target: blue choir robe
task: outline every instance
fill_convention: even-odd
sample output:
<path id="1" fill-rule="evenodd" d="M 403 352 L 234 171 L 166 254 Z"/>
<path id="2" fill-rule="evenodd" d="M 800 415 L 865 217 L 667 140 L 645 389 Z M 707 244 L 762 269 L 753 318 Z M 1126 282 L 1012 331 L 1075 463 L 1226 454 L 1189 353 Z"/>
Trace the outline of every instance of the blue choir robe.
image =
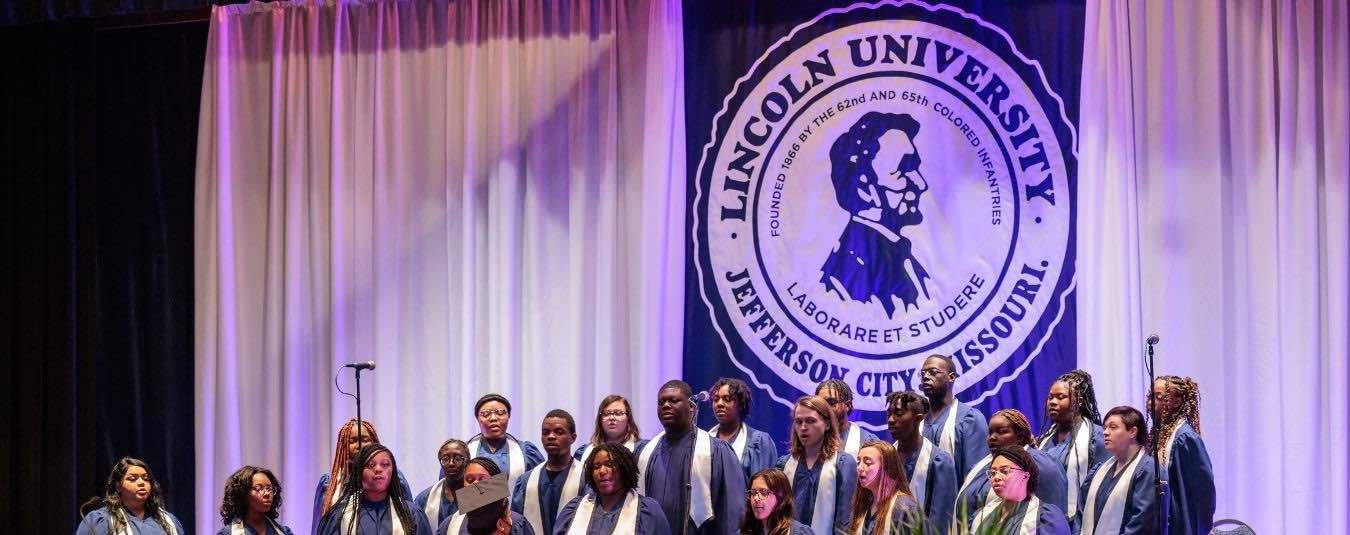
<path id="1" fill-rule="evenodd" d="M 1027 451 L 1038 469 L 1038 484 L 1035 494 L 1042 502 L 1052 504 L 1064 511 L 1067 500 L 1067 481 L 1064 472 L 1055 459 L 1046 453 L 1027 446 Z M 988 476 L 989 462 L 983 459 L 966 476 L 963 482 L 970 480 L 963 489 L 959 489 L 959 495 L 954 510 L 959 515 L 961 511 L 965 511 L 965 519 L 968 523 L 975 516 L 991 494 L 991 482 Z"/>
<path id="2" fill-rule="evenodd" d="M 434 498 L 439 501 L 439 510 L 437 513 L 437 518 L 428 518 L 428 521 L 434 525 L 438 525 L 446 518 L 458 511 L 458 501 L 450 501 L 445 498 L 443 493 L 439 493 Z M 414 501 L 419 510 L 425 513 L 426 507 L 432 497 L 432 490 L 436 488 L 436 483 L 419 493 Z M 443 479 L 437 483 L 443 482 Z"/>
<path id="3" fill-rule="evenodd" d="M 76 527 L 75 531 L 76 535 L 110 535 L 109 526 L 111 512 L 105 506 L 88 512 Z M 139 535 L 168 535 L 152 515 L 147 514 L 144 518 L 137 518 L 128 511 L 124 516 L 132 533 Z M 167 518 L 179 535 L 187 535 L 180 521 L 171 513 L 164 511 L 163 515 Z"/>
<path id="4" fill-rule="evenodd" d="M 733 535 L 739 533 L 739 525 L 745 513 L 746 485 L 742 466 L 729 445 L 715 437 L 711 438 L 711 468 L 709 489 L 712 505 L 712 517 L 696 527 L 690 515 L 691 479 L 690 469 L 693 461 L 697 432 L 704 432 L 693 427 L 683 437 L 673 438 L 665 436 L 647 443 L 638 451 L 640 470 L 642 454 L 649 448 L 653 448 L 649 469 L 641 472 L 645 488 L 645 494 L 659 503 L 673 532 L 685 535 Z"/>
<path id="5" fill-rule="evenodd" d="M 538 495 L 541 526 L 532 525 L 533 531 L 540 534 L 551 534 L 560 508 L 566 503 L 563 499 L 563 491 L 570 474 L 575 470 L 578 476 L 582 476 L 582 463 L 573 462 L 565 469 L 556 473 L 551 472 L 544 468 L 538 479 Z M 529 476 L 528 472 L 517 479 L 512 489 L 510 507 L 515 512 L 524 516 Z M 584 476 L 576 490 L 580 494 L 584 493 Z M 565 500 L 569 501 L 575 496 L 567 496 Z"/>
<path id="6" fill-rule="evenodd" d="M 585 458 L 593 448 L 591 444 L 587 443 L 577 448 L 573 454 L 573 458 L 584 463 L 586 459 Z M 624 444 L 625 446 L 635 453 L 644 445 L 649 441 L 644 439 L 643 440 L 633 441 Z"/>
<path id="7" fill-rule="evenodd" d="M 1120 535 L 1144 535 L 1156 533 L 1156 516 L 1158 512 L 1158 502 L 1154 485 L 1154 459 L 1146 453 L 1140 450 L 1140 458 L 1136 469 L 1128 481 L 1122 481 L 1126 474 L 1113 474 L 1114 470 L 1105 461 L 1094 468 L 1081 488 L 1080 512 L 1087 505 L 1091 484 L 1098 471 L 1104 469 L 1112 469 L 1106 475 L 1096 494 L 1095 518 L 1100 519 L 1111 492 L 1118 485 L 1128 485 L 1126 493 L 1121 524 L 1115 527 Z M 1082 526 L 1080 521 L 1073 526 L 1075 535 L 1079 533 Z M 1099 525 L 1098 529 L 1107 528 Z"/>
<path id="8" fill-rule="evenodd" d="M 863 428 L 855 423 L 850 423 L 849 427 L 841 436 L 841 449 L 856 458 L 861 445 L 874 440 L 880 440 L 875 434 L 868 430 Z"/>
<path id="9" fill-rule="evenodd" d="M 857 463 L 854 457 L 840 450 L 836 455 L 836 476 L 834 480 L 834 518 L 831 522 L 834 527 L 831 531 L 847 531 L 852 517 L 852 498 L 857 485 Z M 823 459 L 817 461 L 813 467 L 807 468 L 804 461 L 798 459 L 798 465 L 790 480 L 794 493 L 794 519 L 809 526 L 823 525 L 814 519 L 814 510 L 821 476 L 824 465 Z M 784 455 L 778 459 L 777 468 L 784 469 L 791 455 Z M 819 531 L 813 527 L 813 531 Z"/>
<path id="10" fill-rule="evenodd" d="M 279 524 L 274 521 L 268 521 L 265 533 L 259 533 L 245 523 L 241 523 L 242 531 L 242 535 L 293 535 L 292 530 L 287 526 Z M 236 535 L 233 529 L 233 520 L 217 531 L 216 535 Z"/>
<path id="11" fill-rule="evenodd" d="M 778 450 L 771 436 L 764 432 L 753 428 L 743 422 L 741 428 L 733 438 L 726 442 L 739 457 L 747 485 L 753 475 L 761 470 L 774 467 L 779 457 Z M 717 426 L 714 426 L 707 431 L 717 438 Z"/>
<path id="12" fill-rule="evenodd" d="M 528 521 L 521 515 L 513 511 L 510 512 L 512 523 L 510 535 L 536 535 Z M 447 535 L 450 526 L 456 515 L 452 515 L 444 520 L 438 527 L 435 533 L 438 535 Z M 468 523 L 467 520 L 460 522 L 458 533 L 452 535 L 468 535 Z"/>
<path id="13" fill-rule="evenodd" d="M 864 518 L 859 535 L 886 535 L 892 533 L 906 533 L 906 529 L 891 529 L 912 525 L 911 515 L 923 513 L 918 510 L 919 506 L 915 498 L 906 494 L 897 495 L 893 504 L 887 524 L 878 532 L 877 527 L 878 515 L 869 509 Z"/>
<path id="14" fill-rule="evenodd" d="M 962 477 L 977 463 L 989 453 L 987 443 L 988 433 L 987 420 L 981 412 L 967 404 L 959 402 L 955 405 L 957 419 L 955 423 L 952 449 L 948 452 L 955 463 L 956 473 Z M 940 413 L 928 415 L 923 423 L 922 434 L 937 446 L 942 447 L 941 433 L 947 420 L 951 416 L 953 406 L 947 406 Z"/>
<path id="15" fill-rule="evenodd" d="M 1102 426 L 1083 419 L 1073 432 L 1067 435 L 1063 441 L 1057 440 L 1057 433 L 1052 432 L 1043 440 L 1039 441 L 1038 449 L 1056 461 L 1065 475 L 1065 483 L 1070 491 L 1065 494 L 1075 504 L 1072 508 L 1062 507 L 1067 513 L 1073 508 L 1073 514 L 1069 515 L 1071 526 L 1076 526 L 1081 515 L 1078 505 L 1082 500 L 1082 495 L 1072 491 L 1081 487 L 1090 471 L 1110 457 L 1104 445 L 1104 432 Z M 1078 468 L 1076 481 L 1068 481 L 1070 457 L 1073 452 L 1073 443 L 1076 438 L 1075 434 L 1087 428 L 1091 428 L 1086 453 L 1077 455 L 1076 464 Z M 1043 477 L 1040 485 L 1047 485 Z"/>
<path id="16" fill-rule="evenodd" d="M 1179 534 L 1208 533 L 1212 526 L 1216 503 L 1216 494 L 1213 467 L 1203 440 L 1188 422 L 1182 422 L 1172 436 L 1172 447 L 1166 468 L 1167 474 L 1169 500 L 1168 521 L 1169 534 Z"/>
<path id="17" fill-rule="evenodd" d="M 925 484 L 927 498 L 923 503 L 925 517 L 931 522 L 937 534 L 946 534 L 952 517 L 958 484 L 953 458 L 945 452 L 934 447 Z M 904 467 L 907 478 L 912 481 L 920 454 L 917 450 L 906 459 Z"/>
<path id="18" fill-rule="evenodd" d="M 330 478 L 330 474 L 325 473 L 320 477 L 316 487 L 313 502 L 311 529 L 311 534 L 317 534 L 321 519 L 322 513 L 323 499 L 328 487 Z M 398 482 L 405 497 L 409 497 L 413 496 L 408 483 L 401 470 L 397 472 L 398 478 Z M 335 505 L 341 503 L 342 493 L 340 489 L 334 493 L 333 500 Z"/>
<path id="19" fill-rule="evenodd" d="M 505 442 L 493 452 L 487 441 L 482 439 L 481 435 L 477 435 L 466 442 L 470 443 L 474 440 L 480 440 L 477 451 L 470 451 L 470 457 L 485 457 L 493 460 L 503 472 L 508 474 L 508 486 L 514 485 L 515 479 L 519 478 L 546 459 L 536 445 L 528 441 L 520 441 L 508 433 L 507 439 L 516 441 L 519 446 L 524 458 L 523 471 L 519 474 L 510 474 L 510 446 Z"/>
<path id="20" fill-rule="evenodd" d="M 360 535 L 392 535 L 394 519 L 398 515 L 391 504 L 392 497 L 378 502 L 373 502 L 363 499 L 359 500 L 356 524 L 356 533 Z M 344 514 L 349 502 L 344 500 L 333 507 L 323 519 L 318 530 L 319 535 L 347 535 L 344 523 Z M 416 524 L 416 533 L 421 534 L 432 534 L 432 528 L 425 515 L 413 502 L 404 500 L 404 504 L 409 510 L 410 521 Z M 410 526 L 404 525 L 405 533 L 409 530 Z"/>
<path id="21" fill-rule="evenodd" d="M 1071 531 L 1064 511 L 1053 504 L 1047 504 L 1042 502 L 1039 506 L 1035 531 L 1035 535 L 1071 535 Z M 1009 535 L 1020 535 L 1018 529 L 1028 511 L 1029 501 L 1022 501 L 1003 525 Z M 997 520 L 989 519 L 983 523 L 989 525 L 994 524 Z M 973 526 L 972 530 L 978 529 L 980 526 Z"/>
<path id="22" fill-rule="evenodd" d="M 658 502 L 652 498 L 635 494 L 640 500 L 638 514 L 634 531 L 635 535 L 672 535 L 667 519 Z M 612 511 L 604 511 L 597 501 L 594 505 L 589 523 L 586 527 L 586 535 L 609 535 L 613 533 L 619 519 L 623 503 L 619 503 Z M 558 516 L 552 535 L 566 535 L 572 524 L 578 508 L 587 495 L 583 494 L 568 502 Z"/>

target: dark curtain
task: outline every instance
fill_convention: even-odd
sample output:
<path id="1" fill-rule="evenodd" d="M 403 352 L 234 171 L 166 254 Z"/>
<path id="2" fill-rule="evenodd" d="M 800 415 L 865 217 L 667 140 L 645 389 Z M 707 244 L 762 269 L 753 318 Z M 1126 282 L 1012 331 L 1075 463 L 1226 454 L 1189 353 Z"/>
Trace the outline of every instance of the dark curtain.
<path id="1" fill-rule="evenodd" d="M 0 107 L 6 119 L 0 129 L 0 349 L 6 360 L 0 380 L 0 403 L 5 409 L 0 446 L 0 476 L 13 483 L 0 492 L 0 511 L 8 532 L 39 533 L 68 530 L 78 522 L 80 502 L 100 493 L 112 464 L 125 454 L 147 460 L 167 495 L 168 507 L 187 527 L 194 524 L 192 209 L 196 131 L 207 22 L 101 29 L 92 21 L 0 29 L 1 61 Z"/>

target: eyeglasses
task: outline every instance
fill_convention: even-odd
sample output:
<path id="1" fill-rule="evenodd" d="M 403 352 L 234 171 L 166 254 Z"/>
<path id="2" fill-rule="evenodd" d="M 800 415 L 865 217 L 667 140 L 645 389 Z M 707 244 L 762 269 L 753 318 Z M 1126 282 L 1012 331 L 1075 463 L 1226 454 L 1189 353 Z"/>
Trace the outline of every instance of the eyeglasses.
<path id="1" fill-rule="evenodd" d="M 443 463 L 448 462 L 463 463 L 467 458 L 463 455 L 449 455 L 445 456 L 438 456 L 438 460 Z"/>
<path id="2" fill-rule="evenodd" d="M 278 487 L 270 485 L 255 485 L 251 487 L 251 491 L 256 494 L 262 495 L 265 494 L 275 495 L 279 491 Z"/>
<path id="3" fill-rule="evenodd" d="M 627 411 L 621 410 L 608 410 L 600 412 L 602 418 L 609 419 L 616 419 L 624 417 L 628 415 Z"/>
<path id="4" fill-rule="evenodd" d="M 774 495 L 773 491 L 769 489 L 748 489 L 747 494 L 748 498 L 753 499 L 757 498 L 764 499 Z"/>
<path id="5" fill-rule="evenodd" d="M 503 417 L 507 416 L 510 413 L 505 409 L 486 409 L 479 411 L 478 416 L 485 419 L 492 417 L 492 416 Z"/>
<path id="6" fill-rule="evenodd" d="M 1026 471 L 1014 466 L 1006 466 L 998 468 L 991 468 L 989 471 L 989 476 L 991 479 L 996 476 L 1008 477 L 1010 475 L 1017 473 L 1025 472 Z"/>

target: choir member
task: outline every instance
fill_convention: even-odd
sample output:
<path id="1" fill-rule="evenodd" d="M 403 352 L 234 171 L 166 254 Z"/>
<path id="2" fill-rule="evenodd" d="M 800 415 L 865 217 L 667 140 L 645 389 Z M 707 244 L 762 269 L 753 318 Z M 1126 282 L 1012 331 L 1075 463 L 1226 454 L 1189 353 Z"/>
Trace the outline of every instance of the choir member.
<path id="1" fill-rule="evenodd" d="M 269 469 L 253 466 L 244 466 L 232 474 L 226 481 L 220 508 L 220 514 L 225 525 L 216 535 L 292 535 L 291 529 L 277 522 L 278 511 L 282 502 L 281 487 L 276 477 Z"/>
<path id="2" fill-rule="evenodd" d="M 856 487 L 857 467 L 855 458 L 842 450 L 834 415 L 828 403 L 818 396 L 805 396 L 798 399 L 793 410 L 793 425 L 788 454 L 779 459 L 777 467 L 784 471 L 794 491 L 794 519 L 810 526 L 815 533 L 832 533 L 846 529 L 852 516 L 852 496 Z"/>
<path id="3" fill-rule="evenodd" d="M 822 382 L 816 387 L 815 395 L 823 398 L 829 405 L 839 426 L 839 433 L 843 451 L 856 458 L 858 452 L 862 443 L 878 440 L 877 436 L 871 432 L 849 421 L 849 417 L 853 410 L 853 392 L 846 382 L 836 379 L 831 379 Z"/>
<path id="4" fill-rule="evenodd" d="M 585 475 L 586 486 L 594 491 L 571 499 L 559 514 L 552 535 L 671 535 L 670 527 L 659 503 L 653 499 L 637 493 L 640 472 L 635 454 L 620 443 L 602 443 L 594 447 L 580 469 Z"/>
<path id="5" fill-rule="evenodd" d="M 739 461 L 728 445 L 695 426 L 692 418 L 694 409 L 691 387 L 682 381 L 672 380 L 664 384 L 658 392 L 657 412 L 664 430 L 639 450 L 639 492 L 656 500 L 660 504 L 674 535 L 729 535 L 736 532 L 744 511 L 745 480 Z"/>
<path id="6" fill-rule="evenodd" d="M 76 534 L 107 535 L 120 535 L 134 533 L 141 535 L 181 535 L 186 533 L 178 519 L 165 509 L 165 504 L 161 489 L 147 464 L 139 459 L 124 456 L 113 467 L 103 489 L 104 494 L 87 501 L 82 508 L 93 506 L 98 506 L 85 515 L 75 530 Z"/>
<path id="7" fill-rule="evenodd" d="M 1082 489 L 1082 521 L 1078 533 L 1085 535 L 1139 535 L 1157 533 L 1156 518 L 1158 511 L 1158 502 L 1154 485 L 1154 459 L 1143 450 L 1148 441 L 1143 415 L 1133 407 L 1121 406 L 1112 409 L 1106 413 L 1104 426 L 1105 446 L 1110 456 L 1090 473 Z"/>
<path id="8" fill-rule="evenodd" d="M 632 418 L 632 410 L 629 402 L 623 395 L 611 394 L 603 399 L 598 406 L 592 435 L 588 443 L 574 453 L 574 459 L 584 462 L 593 447 L 603 443 L 618 443 L 623 445 L 633 452 L 637 451 L 638 447 L 646 442 L 642 440 L 638 424 Z"/>
<path id="9" fill-rule="evenodd" d="M 858 484 L 852 503 L 853 512 L 848 529 L 849 535 L 884 535 L 894 532 L 904 533 L 917 526 L 923 521 L 923 515 L 915 498 L 909 488 L 909 483 L 901 464 L 898 453 L 892 445 L 878 439 L 862 444 L 858 458 Z"/>
<path id="10" fill-rule="evenodd" d="M 516 479 L 543 461 L 543 456 L 535 445 L 528 441 L 519 441 L 507 431 L 511 413 L 511 403 L 502 395 L 493 393 L 482 396 L 475 404 L 474 411 L 481 432 L 468 441 L 469 454 L 474 457 L 483 456 L 491 459 L 508 474 L 508 490 L 514 484 Z"/>
<path id="11" fill-rule="evenodd" d="M 437 535 L 536 535 L 531 526 L 522 515 L 510 510 L 509 501 L 508 477 L 490 458 L 478 457 L 470 460 L 465 470 L 464 485 L 455 495 L 461 509 L 443 521 L 437 530 Z"/>
<path id="12" fill-rule="evenodd" d="M 1047 454 L 1032 447 L 1033 439 L 1031 424 L 1024 414 L 1014 409 L 1003 409 L 989 418 L 989 432 L 987 442 L 989 449 L 1019 447 L 1026 449 L 1038 469 L 1038 484 L 1035 491 L 1037 497 L 1044 503 L 1051 503 L 1063 510 L 1067 499 L 1065 474 L 1058 462 Z M 988 455 L 966 474 L 958 491 L 953 522 L 968 521 L 990 500 L 996 498 L 988 474 L 993 455 Z"/>
<path id="13" fill-rule="evenodd" d="M 1037 488 L 1039 470 L 1027 448 L 1014 446 L 996 448 L 991 452 L 992 460 L 989 469 L 989 475 L 996 498 L 988 501 L 977 513 L 971 524 L 975 532 L 983 533 L 991 530 L 1012 535 L 1069 535 L 1071 531 L 1062 509 L 1053 504 L 1043 502 L 1034 494 Z"/>
<path id="14" fill-rule="evenodd" d="M 329 473 L 321 476 L 316 486 L 313 504 L 311 533 L 317 533 L 320 521 L 334 505 L 343 499 L 342 491 L 347 487 L 347 476 L 352 460 L 363 446 L 379 443 L 377 429 L 368 421 L 363 421 L 358 434 L 357 421 L 353 418 L 346 422 L 338 431 L 333 460 Z M 405 496 L 412 496 L 411 489 L 402 473 L 397 473 L 398 483 Z"/>
<path id="15" fill-rule="evenodd" d="M 319 531 L 323 535 L 430 535 L 432 529 L 425 515 L 412 503 L 402 487 L 391 483 L 397 472 L 397 464 L 392 452 L 384 446 L 377 443 L 366 445 L 359 450 L 352 465 L 354 471 L 359 467 L 359 472 L 349 477 L 340 502 L 334 505 L 321 521 Z"/>
<path id="16" fill-rule="evenodd" d="M 922 424 L 921 430 L 924 436 L 950 455 L 955 463 L 956 473 L 963 476 L 981 459 L 989 453 L 986 445 L 987 425 L 984 415 L 973 407 L 959 402 L 954 395 L 954 384 L 958 376 L 951 358 L 945 355 L 935 354 L 926 359 L 921 370 L 922 376 L 921 388 L 929 401 L 930 409 Z"/>
<path id="17" fill-rule="evenodd" d="M 437 526 L 445 519 L 458 510 L 458 504 L 453 493 L 463 486 L 463 474 L 468 458 L 467 444 L 460 440 L 452 438 L 442 443 L 437 452 L 437 457 L 443 477 L 431 486 L 419 493 L 414 501 L 418 508 L 424 512 L 430 523 Z"/>
<path id="18" fill-rule="evenodd" d="M 768 468 L 755 473 L 751 478 L 745 506 L 746 512 L 740 527 L 740 535 L 814 535 L 813 528 L 794 519 L 794 500 L 789 478 L 784 472 L 775 468 Z"/>
<path id="19" fill-rule="evenodd" d="M 707 431 L 729 444 L 741 463 L 745 478 L 765 468 L 773 467 L 779 457 L 776 445 L 767 433 L 752 428 L 743 422 L 751 409 L 751 390 L 743 380 L 731 378 L 720 378 L 711 388 L 714 415 L 719 423 Z"/>
<path id="20" fill-rule="evenodd" d="M 1051 423 L 1050 428 L 1039 437 L 1037 447 L 1055 459 L 1066 475 L 1067 503 L 1065 511 L 1072 525 L 1077 525 L 1079 516 L 1080 491 L 1090 470 L 1107 458 L 1101 425 L 1101 417 L 1097 404 L 1091 376 L 1083 370 L 1073 370 L 1062 375 L 1052 384 L 1046 399 L 1046 413 Z M 1048 480 L 1043 469 L 1040 484 L 1046 486 L 1057 484 Z"/>
<path id="21" fill-rule="evenodd" d="M 958 481 L 954 462 L 950 454 L 942 450 L 920 432 L 920 425 L 929 410 L 928 398 L 916 392 L 892 392 L 887 398 L 887 420 L 890 433 L 895 440 L 894 444 L 908 480 L 911 493 L 917 501 L 927 521 L 936 533 L 943 534 L 947 532 L 952 516 Z"/>
<path id="22" fill-rule="evenodd" d="M 1190 377 L 1162 376 L 1154 382 L 1150 406 L 1154 416 L 1155 429 L 1150 433 L 1157 438 L 1159 463 L 1165 471 L 1169 495 L 1166 512 L 1169 534 L 1208 533 L 1212 527 L 1216 501 L 1213 467 L 1200 433 L 1198 384 Z"/>
<path id="23" fill-rule="evenodd" d="M 547 456 L 546 461 L 532 469 L 523 477 L 517 479 L 513 487 L 510 505 L 512 510 L 523 515 L 537 534 L 551 534 L 561 506 L 569 502 L 582 491 L 583 474 L 579 463 L 574 461 L 571 448 L 577 437 L 574 418 L 566 410 L 554 409 L 546 414 L 541 425 L 541 442 Z"/>

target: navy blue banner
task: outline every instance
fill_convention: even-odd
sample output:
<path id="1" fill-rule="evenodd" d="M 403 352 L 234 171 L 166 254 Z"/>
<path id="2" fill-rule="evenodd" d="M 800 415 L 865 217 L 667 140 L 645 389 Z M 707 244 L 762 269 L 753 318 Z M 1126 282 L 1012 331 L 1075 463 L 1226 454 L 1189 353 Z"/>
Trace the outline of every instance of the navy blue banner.
<path id="1" fill-rule="evenodd" d="M 684 8 L 689 182 L 684 375 L 697 390 L 724 376 L 742 378 L 757 391 L 749 422 L 786 444 L 790 404 L 824 379 L 842 379 L 854 389 L 854 420 L 875 431 L 885 431 L 884 398 L 890 391 L 919 390 L 919 367 L 929 354 L 951 355 L 959 371 L 958 397 L 987 413 L 1012 406 L 1044 426 L 1043 396 L 1056 376 L 1075 367 L 1074 267 L 1077 101 L 1083 32 L 1083 2 L 823 3 L 774 1 L 758 3 L 694 2 Z M 700 425 L 714 424 L 710 410 Z"/>

